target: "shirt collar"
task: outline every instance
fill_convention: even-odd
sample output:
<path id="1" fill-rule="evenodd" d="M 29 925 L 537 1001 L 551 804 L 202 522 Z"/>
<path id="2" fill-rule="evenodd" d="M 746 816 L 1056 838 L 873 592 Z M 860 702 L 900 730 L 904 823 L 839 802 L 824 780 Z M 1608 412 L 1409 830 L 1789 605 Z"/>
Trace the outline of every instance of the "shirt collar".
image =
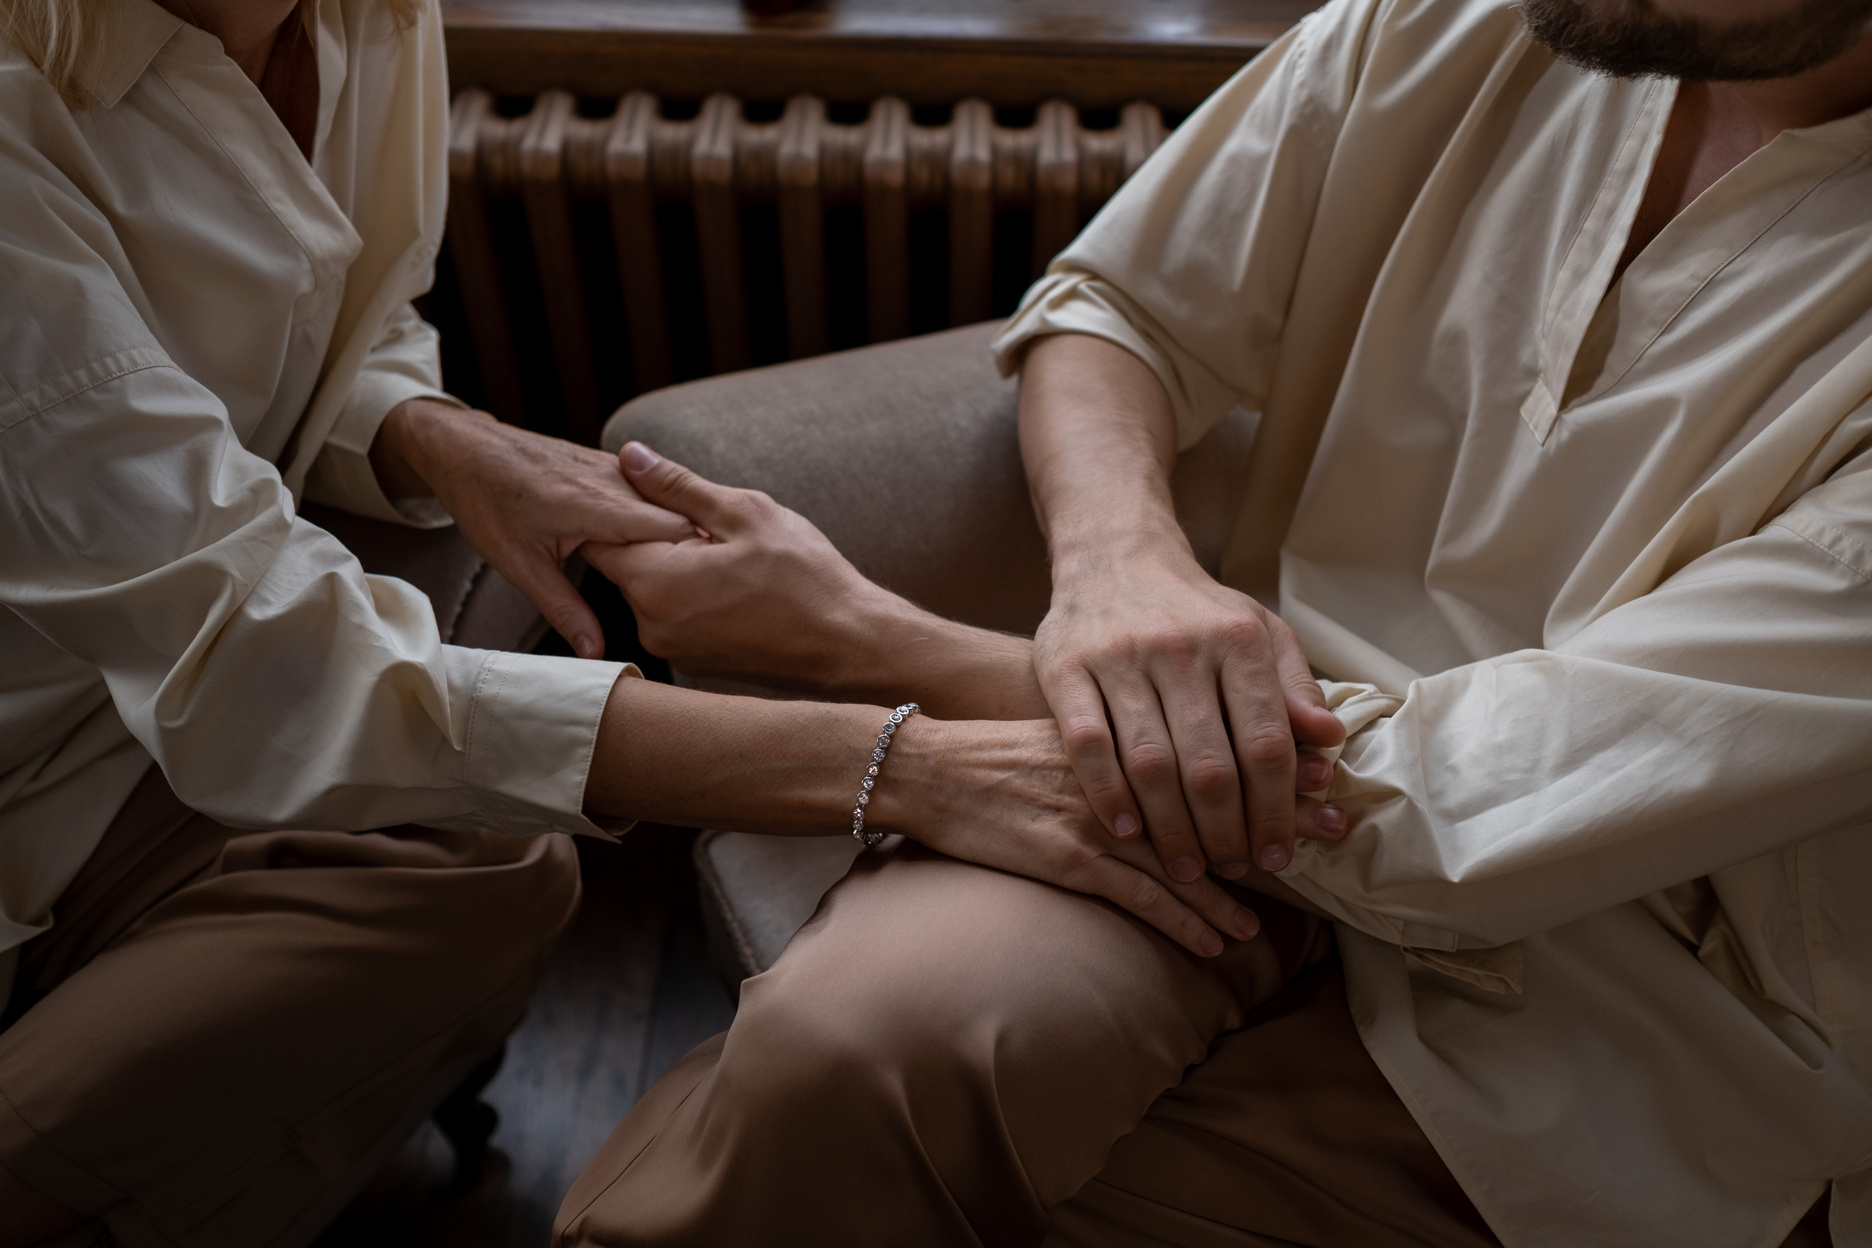
<path id="1" fill-rule="evenodd" d="M 76 78 L 82 90 L 105 108 L 113 107 L 145 71 L 160 50 L 184 23 L 152 0 L 101 0 L 94 14 L 100 42 L 77 70 Z"/>

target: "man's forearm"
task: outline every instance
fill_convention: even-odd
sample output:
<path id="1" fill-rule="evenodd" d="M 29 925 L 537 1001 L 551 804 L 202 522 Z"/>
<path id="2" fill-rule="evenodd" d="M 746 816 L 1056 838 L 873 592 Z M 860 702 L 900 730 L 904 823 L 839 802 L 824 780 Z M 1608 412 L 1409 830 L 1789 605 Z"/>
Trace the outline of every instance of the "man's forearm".
<path id="1" fill-rule="evenodd" d="M 1189 555 L 1189 546 L 1177 522 L 1169 482 L 1176 455 L 1175 418 L 1168 398 L 1153 372 L 1132 354 L 1107 341 L 1082 335 L 1058 335 L 1038 340 L 1027 349 L 1021 373 L 1020 430 L 1022 452 L 1038 520 L 1049 542 L 1056 590 L 1116 557 Z"/>
<path id="2" fill-rule="evenodd" d="M 881 604 L 852 630 L 858 636 L 847 655 L 825 665 L 814 687 L 838 698 L 886 703 L 916 701 L 933 717 L 948 719 L 1025 719 L 1050 717 L 1034 671 L 1031 640 L 945 620 L 892 595 L 893 601 Z"/>
<path id="3" fill-rule="evenodd" d="M 1115 345 L 1078 334 L 1039 339 L 1028 348 L 1022 375 L 1020 436 L 1033 499 L 1053 560 L 1053 604 L 1036 637 L 1035 665 L 1080 781 L 1102 823 L 1121 838 L 1145 828 L 1172 878 L 1194 880 L 1209 863 L 1226 879 L 1241 879 L 1252 862 L 1276 872 L 1290 862 L 1295 828 L 1296 736 L 1316 746 L 1337 744 L 1344 732 L 1325 705 L 1291 629 L 1244 594 L 1219 584 L 1198 564 L 1177 521 L 1169 483 L 1176 450 L 1175 414 L 1163 387 L 1145 363 Z"/>

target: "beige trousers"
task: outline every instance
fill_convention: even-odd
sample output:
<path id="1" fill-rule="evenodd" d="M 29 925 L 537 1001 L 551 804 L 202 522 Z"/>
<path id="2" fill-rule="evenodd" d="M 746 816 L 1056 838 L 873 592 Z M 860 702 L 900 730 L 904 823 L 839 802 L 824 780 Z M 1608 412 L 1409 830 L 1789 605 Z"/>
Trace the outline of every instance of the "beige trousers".
<path id="1" fill-rule="evenodd" d="M 518 1021 L 547 954 L 578 904 L 577 860 L 567 837 L 527 841 L 408 828 L 365 834 L 235 831 L 183 806 L 153 768 L 55 909 L 54 928 L 24 947 L 8 1028 L 0 1034 L 0 1177 L 107 1226 L 120 1245 L 284 1245 L 308 1242 L 345 1204 L 370 1171 Z"/>
<path id="2" fill-rule="evenodd" d="M 1479 1248 L 1497 1243 L 1362 1048 L 1348 1014 L 1328 925 L 1273 902 L 1259 902 L 1265 934 L 1208 962 L 1190 956 L 1111 906 L 1030 881 L 911 850 L 863 857 L 770 972 L 745 982 L 734 1027 L 686 1057 L 630 1113 L 565 1199 L 556 1228 L 561 1245 L 893 1245 L 1333 1245 Z"/>

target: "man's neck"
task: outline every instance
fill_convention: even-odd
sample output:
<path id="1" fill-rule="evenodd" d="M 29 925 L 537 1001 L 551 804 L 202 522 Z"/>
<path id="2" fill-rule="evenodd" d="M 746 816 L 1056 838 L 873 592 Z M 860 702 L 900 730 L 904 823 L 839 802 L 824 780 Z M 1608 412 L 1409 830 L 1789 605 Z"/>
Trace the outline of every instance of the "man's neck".
<path id="1" fill-rule="evenodd" d="M 1768 81 L 1683 83 L 1618 271 L 1622 272 L 1664 226 L 1720 178 L 1784 130 L 1806 128 L 1849 116 L 1872 106 L 1872 34 L 1840 56 L 1801 75 Z"/>
<path id="2" fill-rule="evenodd" d="M 1783 130 L 1807 128 L 1842 118 L 1872 107 L 1872 31 L 1846 52 L 1819 67 L 1793 77 L 1763 81 L 1709 84 L 1710 91 L 1732 97 L 1736 106 L 1754 122 L 1763 145 Z"/>

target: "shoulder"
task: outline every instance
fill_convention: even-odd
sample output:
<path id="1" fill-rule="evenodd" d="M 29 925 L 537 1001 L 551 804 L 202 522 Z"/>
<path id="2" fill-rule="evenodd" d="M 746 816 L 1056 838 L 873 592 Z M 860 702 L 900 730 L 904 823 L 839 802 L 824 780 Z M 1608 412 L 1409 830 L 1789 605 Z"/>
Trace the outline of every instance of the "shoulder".
<path id="1" fill-rule="evenodd" d="M 1217 113 L 1235 120 L 1274 104 L 1288 126 L 1316 113 L 1336 126 L 1361 114 L 1385 126 L 1406 125 L 1427 112 L 1443 113 L 1477 99 L 1505 60 L 1518 60 L 1531 46 L 1518 5 L 1510 0 L 1331 0 L 1306 16 L 1267 52 L 1249 62 L 1191 121 L 1207 121 Z"/>
<path id="2" fill-rule="evenodd" d="M 0 308 L 0 430 L 110 374 L 167 362 L 120 276 L 127 269 L 112 224 L 72 176 L 92 157 L 71 112 L 32 65 L 8 46 L 0 56 Z"/>
<path id="3" fill-rule="evenodd" d="M 1332 20 L 1322 20 L 1312 40 L 1350 62 L 1353 73 L 1367 91 L 1381 90 L 1406 96 L 1422 90 L 1440 93 L 1480 89 L 1492 67 L 1505 55 L 1518 55 L 1530 45 L 1519 4 L 1511 0 L 1336 0 L 1314 15 L 1322 19 L 1342 3 L 1348 10 Z"/>

